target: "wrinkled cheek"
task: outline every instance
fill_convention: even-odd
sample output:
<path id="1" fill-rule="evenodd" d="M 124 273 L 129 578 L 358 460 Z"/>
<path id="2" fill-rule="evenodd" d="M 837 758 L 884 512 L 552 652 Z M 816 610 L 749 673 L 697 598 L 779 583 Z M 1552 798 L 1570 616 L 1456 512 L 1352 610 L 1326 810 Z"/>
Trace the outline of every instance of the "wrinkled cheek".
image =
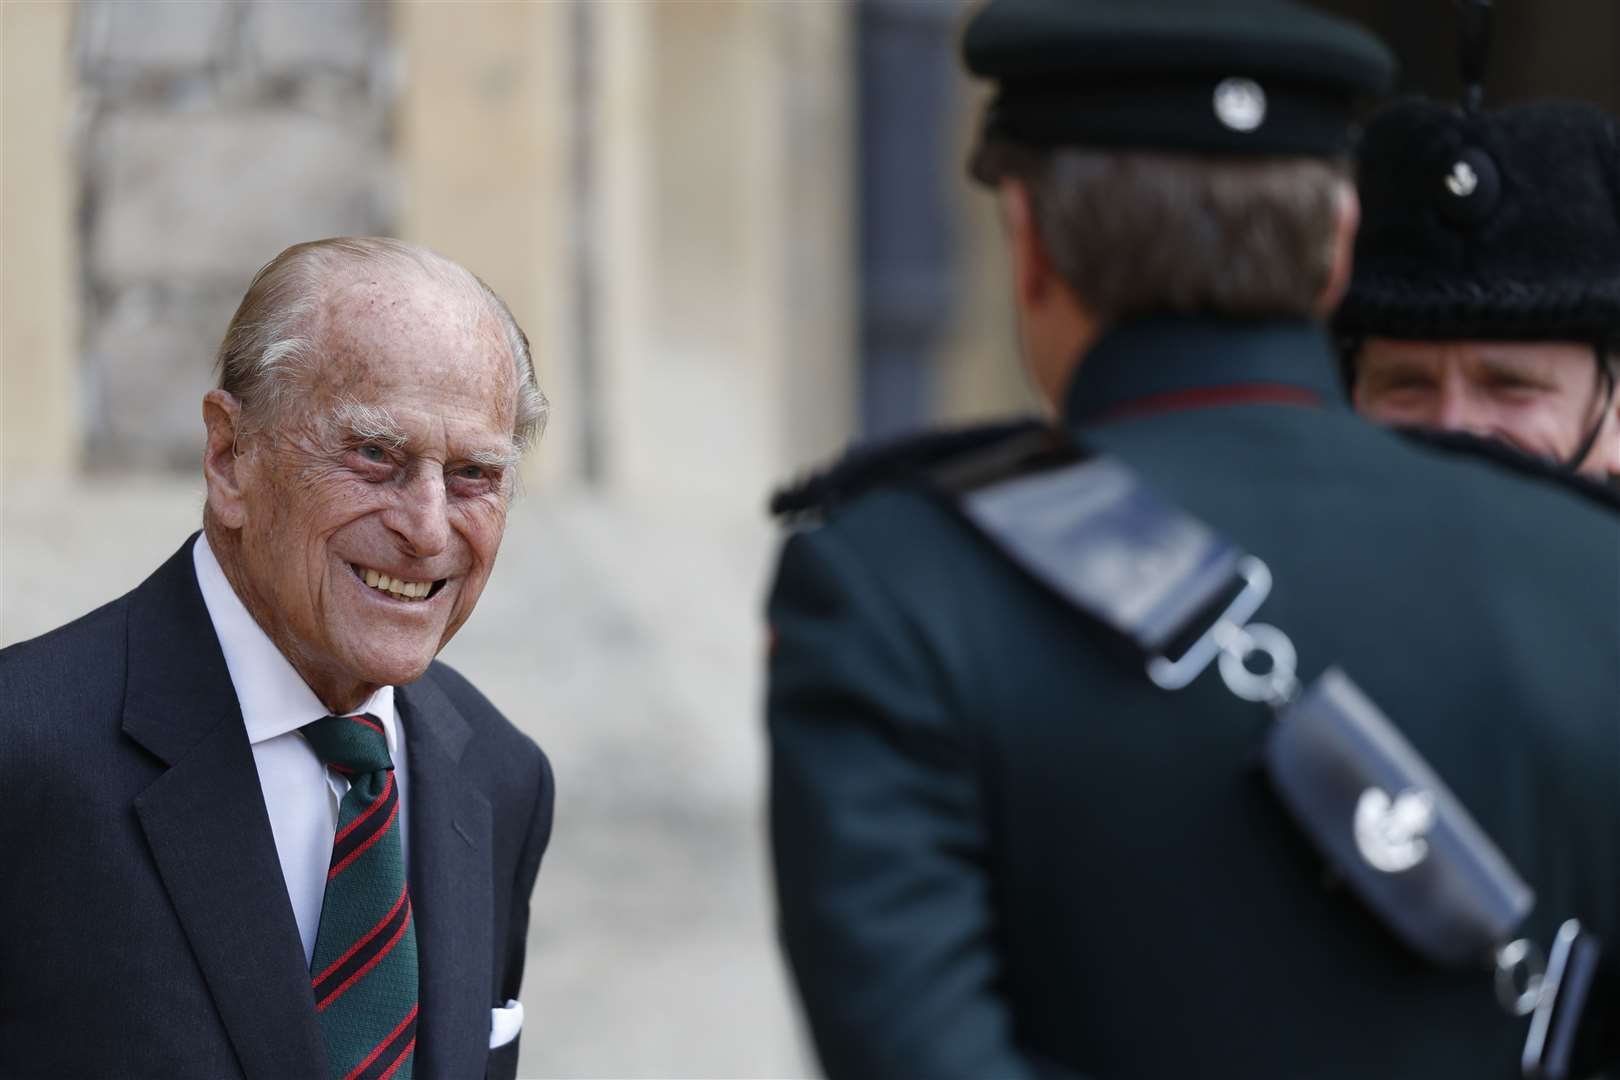
<path id="1" fill-rule="evenodd" d="M 507 518 L 506 508 L 503 504 L 470 508 L 463 519 L 458 524 L 457 529 L 470 548 L 475 563 L 481 572 L 487 574 L 488 564 L 492 562 L 501 543 Z"/>
<path id="2" fill-rule="evenodd" d="M 498 549 L 502 539 L 507 521 L 507 508 L 504 502 L 489 511 L 486 520 L 481 523 L 480 531 L 485 538 L 485 544 L 491 553 Z"/>

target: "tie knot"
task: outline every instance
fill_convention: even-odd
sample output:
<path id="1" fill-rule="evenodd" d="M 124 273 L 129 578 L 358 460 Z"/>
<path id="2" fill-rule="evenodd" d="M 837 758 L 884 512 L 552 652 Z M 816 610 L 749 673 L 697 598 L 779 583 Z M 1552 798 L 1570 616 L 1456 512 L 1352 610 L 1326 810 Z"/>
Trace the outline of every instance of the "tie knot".
<path id="1" fill-rule="evenodd" d="M 301 731 L 323 764 L 351 773 L 371 773 L 393 769 L 385 731 L 380 721 L 369 713 L 349 716 L 328 716 L 303 726 Z"/>

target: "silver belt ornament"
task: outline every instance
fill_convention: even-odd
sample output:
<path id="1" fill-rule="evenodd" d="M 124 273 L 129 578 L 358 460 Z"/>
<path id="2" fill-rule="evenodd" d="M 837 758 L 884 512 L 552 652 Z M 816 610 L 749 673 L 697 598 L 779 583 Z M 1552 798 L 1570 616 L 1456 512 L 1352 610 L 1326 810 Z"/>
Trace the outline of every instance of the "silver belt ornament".
<path id="1" fill-rule="evenodd" d="M 1175 661 L 1161 655 L 1150 657 L 1145 668 L 1150 679 L 1164 690 L 1178 690 L 1190 684 L 1214 661 L 1228 690 L 1242 700 L 1270 705 L 1280 715 L 1299 695 L 1302 686 L 1297 676 L 1297 650 L 1286 634 L 1273 625 L 1248 622 L 1269 595 L 1273 578 L 1264 561 L 1246 554 L 1237 565 L 1244 587 L 1210 628 Z M 1571 950 L 1582 931 L 1578 920 L 1568 919 L 1556 934 L 1551 967 L 1539 946 L 1527 938 L 1517 938 L 1497 948 L 1494 955 L 1496 997 L 1503 1010 L 1513 1017 L 1534 1016 L 1521 1063 L 1524 1077 L 1538 1077 L 1558 991 Z M 1436 822 L 1434 793 L 1418 787 L 1393 793 L 1372 785 L 1360 793 L 1350 825 L 1360 857 L 1375 870 L 1389 875 L 1406 873 L 1422 863 L 1430 851 L 1425 837 Z"/>
<path id="2" fill-rule="evenodd" d="M 1399 729 L 1336 667 L 1302 686 L 1295 646 L 1282 629 L 1252 621 L 1273 588 L 1270 568 L 1148 488 L 1123 463 L 1077 450 L 1052 464 L 1049 439 L 1035 471 L 978 480 L 970 468 L 937 481 L 954 506 L 1010 559 L 1073 605 L 1135 644 L 1146 657 L 1146 674 L 1155 685 L 1170 691 L 1184 689 L 1215 663 L 1229 692 L 1247 702 L 1268 704 L 1278 718 L 1265 743 L 1267 770 L 1290 814 L 1357 893 L 1369 912 L 1419 954 L 1442 967 L 1494 967 L 1496 996 L 1510 1017 L 1533 1016 L 1521 1066 L 1525 1078 L 1562 1076 L 1571 1026 L 1598 949 L 1573 918 L 1562 925 L 1547 959 L 1530 939 L 1514 936 L 1534 905 L 1533 893 Z M 1175 660 L 1164 654 L 1236 581 L 1243 585 L 1211 624 Z M 1559 1001 L 1567 969 L 1574 969 L 1567 1009 Z"/>

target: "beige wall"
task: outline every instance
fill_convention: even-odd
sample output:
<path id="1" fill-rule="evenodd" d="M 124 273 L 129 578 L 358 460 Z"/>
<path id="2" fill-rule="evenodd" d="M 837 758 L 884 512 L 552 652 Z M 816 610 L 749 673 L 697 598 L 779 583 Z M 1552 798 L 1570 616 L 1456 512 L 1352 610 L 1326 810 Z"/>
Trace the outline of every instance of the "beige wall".
<path id="1" fill-rule="evenodd" d="M 473 269 L 505 299 L 529 336 L 542 386 L 556 404 L 551 425 L 526 470 L 530 480 L 564 477 L 577 472 L 580 435 L 571 364 L 569 315 L 575 299 L 569 269 L 567 219 L 569 194 L 568 57 L 571 5 L 556 3 L 403 3 L 394 7 L 395 30 L 406 68 L 399 112 L 399 155 L 404 184 L 401 233 Z"/>
<path id="2" fill-rule="evenodd" d="M 607 241 L 601 282 L 612 339 L 604 350 L 611 482 L 640 496 L 713 498 L 756 512 L 769 488 L 808 459 L 832 453 L 848 437 L 854 416 L 852 122 L 847 64 L 850 6 L 808 2 L 761 4 L 718 1 L 675 4 L 626 4 L 602 6 L 603 71 L 611 80 L 602 124 L 611 149 L 603 157 Z"/>
<path id="3" fill-rule="evenodd" d="M 848 435 L 854 414 L 852 132 L 847 71 L 850 7 L 816 0 L 772 4 L 701 0 L 684 4 L 402 4 L 395 19 L 408 69 L 400 127 L 405 183 L 403 232 L 474 268 L 505 296 L 531 335 L 544 386 L 554 401 L 553 420 L 529 475 L 547 482 L 587 479 L 619 493 L 652 498 L 695 498 L 757 511 L 769 486 L 806 459 L 832 453 Z"/>
<path id="4" fill-rule="evenodd" d="M 392 38 L 404 63 L 393 129 L 400 193 L 399 231 L 471 266 L 507 299 L 532 338 L 543 384 L 555 402 L 552 425 L 528 474 L 532 482 L 589 479 L 626 496 L 702 500 L 755 514 L 769 488 L 805 463 L 834 453 L 852 433 L 856 404 L 852 5 L 815 0 L 589 4 L 480 2 L 391 4 Z M 74 210 L 80 177 L 70 155 L 74 4 L 23 2 L 0 4 L 4 14 L 4 135 L 3 443 L 4 467 L 72 466 L 94 433 L 81 399 Z M 182 37 L 205 59 L 224 48 L 234 72 L 227 6 L 213 5 L 215 30 Z M 128 349 L 163 346 L 169 339 L 146 326 L 106 352 L 136 375 L 154 365 Z M 191 427 L 190 405 L 179 420 L 142 405 L 132 423 Z M 195 21 L 185 21 L 145 34 L 141 61 Z M 204 367 L 217 329 L 209 322 L 209 348 L 169 349 Z M 146 380 L 160 394 L 175 381 L 166 375 Z M 191 69 L 163 52 L 174 71 Z M 587 478 L 587 435 L 595 467 Z"/>
<path id="5" fill-rule="evenodd" d="M 73 297 L 75 293 L 72 222 L 76 182 L 69 158 L 69 40 L 75 7 L 59 2 L 8 2 L 0 4 L 0 183 L 0 467 L 6 474 L 66 470 L 78 460 L 77 361 Z"/>

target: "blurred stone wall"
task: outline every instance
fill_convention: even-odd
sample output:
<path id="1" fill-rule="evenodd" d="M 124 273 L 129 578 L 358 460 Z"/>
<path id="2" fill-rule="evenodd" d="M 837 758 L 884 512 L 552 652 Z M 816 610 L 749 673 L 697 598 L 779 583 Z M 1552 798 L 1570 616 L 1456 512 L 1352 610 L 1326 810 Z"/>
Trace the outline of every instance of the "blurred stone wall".
<path id="1" fill-rule="evenodd" d="M 325 235 L 391 233 L 398 214 L 391 123 L 399 79 L 387 5 L 353 0 L 146 0 L 91 0 L 80 5 L 74 32 L 76 87 L 75 145 L 79 179 L 82 405 L 87 463 L 92 467 L 194 467 L 198 451 L 198 400 L 211 382 L 214 350 L 253 271 L 291 243 Z"/>
<path id="2" fill-rule="evenodd" d="M 77 258 L 71 238 L 75 183 L 66 148 L 70 74 L 66 61 L 73 24 L 73 8 L 59 3 L 0 3 L 0 526 L 5 516 L 4 485 L 7 475 L 54 476 L 70 471 L 79 458 L 75 291 L 70 287 Z"/>

